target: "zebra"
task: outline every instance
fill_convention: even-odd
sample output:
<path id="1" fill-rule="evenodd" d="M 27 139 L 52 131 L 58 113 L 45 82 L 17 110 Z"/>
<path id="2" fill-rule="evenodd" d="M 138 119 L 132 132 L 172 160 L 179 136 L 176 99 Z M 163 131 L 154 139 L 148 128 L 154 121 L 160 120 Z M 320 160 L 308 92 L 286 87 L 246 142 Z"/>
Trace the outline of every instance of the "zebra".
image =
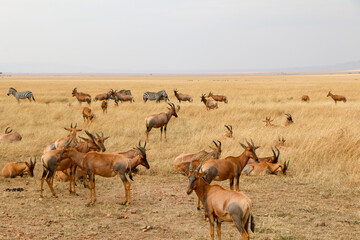
<path id="1" fill-rule="evenodd" d="M 26 98 L 31 102 L 33 100 L 35 101 L 35 99 L 32 92 L 31 91 L 17 92 L 17 90 L 11 87 L 10 89 L 9 87 L 9 90 L 7 94 L 9 96 L 10 94 L 14 95 L 14 96 L 17 100 L 19 104 L 19 99 L 26 99 Z M 32 97 L 32 100 L 31 99 Z"/>
<path id="2" fill-rule="evenodd" d="M 161 91 L 154 93 L 156 92 L 145 92 L 143 95 L 143 99 L 145 103 L 147 100 L 151 100 L 151 101 L 155 100 L 156 102 L 160 102 L 162 100 L 169 101 L 169 99 L 167 93 L 166 94 L 165 90 L 161 90 Z"/>

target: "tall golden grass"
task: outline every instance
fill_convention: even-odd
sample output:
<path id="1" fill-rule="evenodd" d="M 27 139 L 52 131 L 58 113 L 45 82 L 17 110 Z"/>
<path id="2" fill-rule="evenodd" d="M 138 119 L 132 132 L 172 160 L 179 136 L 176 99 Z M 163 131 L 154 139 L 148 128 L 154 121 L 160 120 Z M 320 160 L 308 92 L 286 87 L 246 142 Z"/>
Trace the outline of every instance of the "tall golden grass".
<path id="1" fill-rule="evenodd" d="M 219 139 L 225 132 L 224 124 L 232 124 L 235 140 L 223 142 L 222 157 L 241 154 L 242 149 L 239 143 L 251 138 L 261 148 L 257 151 L 258 156 L 268 156 L 272 154 L 270 149 L 275 143 L 278 136 L 285 136 L 287 147 L 281 150 L 280 161 L 290 160 L 288 174 L 296 178 L 318 183 L 324 187 L 338 191 L 348 191 L 359 187 L 360 159 L 359 143 L 360 117 L 359 74 L 349 74 L 337 75 L 221 76 L 143 77 L 60 77 L 0 77 L 0 132 L 4 131 L 9 125 L 23 136 L 22 142 L 0 143 L 0 165 L 1 169 L 7 162 L 26 160 L 31 156 L 41 156 L 44 146 L 67 134 L 63 127 L 69 127 L 71 123 L 78 123 L 78 128 L 86 129 L 90 131 L 102 131 L 111 138 L 106 142 L 107 152 L 112 152 L 130 149 L 140 140 L 145 141 L 145 117 L 152 114 L 167 111 L 165 103 L 143 102 L 142 98 L 143 92 L 165 89 L 173 103 L 178 104 L 172 90 L 176 88 L 181 92 L 192 95 L 194 99 L 193 103 L 182 103 L 178 118 L 172 118 L 168 124 L 167 141 L 159 141 L 160 129 L 153 129 L 150 133 L 148 160 L 152 169 L 144 174 L 165 176 L 172 173 L 172 161 L 178 154 L 208 149 L 212 139 Z M 75 86 L 79 91 L 88 93 L 94 96 L 112 89 L 131 89 L 136 103 L 121 103 L 116 107 L 109 101 L 108 114 L 103 114 L 99 102 L 92 102 L 91 107 L 97 118 L 90 124 L 84 124 L 82 117 L 82 108 L 88 104 L 80 105 L 71 93 Z M 222 94 L 228 96 L 229 104 L 219 103 L 219 109 L 208 111 L 200 100 L 201 93 L 209 93 L 210 89 L 215 94 Z M 37 102 L 30 103 L 24 99 L 19 105 L 13 96 L 6 96 L 9 87 L 14 87 L 19 91 L 32 90 Z M 284 113 L 291 113 L 295 122 L 292 126 L 275 128 L 266 127 L 262 121 L 268 116 L 273 118 L 275 124 L 284 125 L 285 119 Z M 345 95 L 348 100 L 345 104 L 341 102 L 335 105 L 332 99 L 326 96 L 330 89 L 335 94 Z M 300 102 L 303 94 L 310 95 L 310 103 Z"/>

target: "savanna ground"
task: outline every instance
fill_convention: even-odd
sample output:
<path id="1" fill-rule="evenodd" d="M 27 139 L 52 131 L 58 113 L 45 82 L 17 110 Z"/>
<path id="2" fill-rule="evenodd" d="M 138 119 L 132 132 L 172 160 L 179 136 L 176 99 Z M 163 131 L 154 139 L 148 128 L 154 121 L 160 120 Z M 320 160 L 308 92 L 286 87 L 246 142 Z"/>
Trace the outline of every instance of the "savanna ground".
<path id="1" fill-rule="evenodd" d="M 187 178 L 172 172 L 173 160 L 178 154 L 208 149 L 212 139 L 219 139 L 224 133 L 224 124 L 231 124 L 234 129 L 234 141 L 223 141 L 222 157 L 242 154 L 242 149 L 239 143 L 251 138 L 262 147 L 256 151 L 258 156 L 269 156 L 278 136 L 284 136 L 287 146 L 281 149 L 280 162 L 291 160 L 287 176 L 240 177 L 240 189 L 253 200 L 256 231 L 249 236 L 254 239 L 358 239 L 360 235 L 360 138 L 359 134 L 360 126 L 360 75 L 355 74 L 332 75 L 237 76 L 124 77 L 0 77 L 0 128 L 2 132 L 8 125 L 23 136 L 23 141 L 9 144 L 0 143 L 0 168 L 10 161 L 24 161 L 35 155 L 38 159 L 34 178 L 0 179 L 0 239 L 187 239 L 209 239 L 209 224 L 204 221 L 203 211 L 196 211 L 196 195 L 186 196 Z M 194 97 L 193 103 L 182 103 L 178 118 L 172 118 L 168 126 L 168 141 L 159 141 L 160 129 L 151 130 L 148 157 L 150 171 L 142 168 L 131 183 L 131 204 L 128 208 L 119 204 L 124 196 L 124 189 L 119 177 L 109 178 L 96 177 L 97 202 L 95 206 L 87 207 L 89 192 L 78 183 L 78 196 L 69 195 L 67 182 L 55 181 L 55 190 L 60 198 L 54 200 L 46 184 L 44 199 L 39 198 L 42 167 L 40 159 L 44 146 L 68 134 L 63 128 L 77 122 L 79 127 L 91 131 L 103 131 L 109 138 L 106 143 L 107 152 L 131 149 L 140 140 L 145 140 L 145 127 L 144 118 L 148 115 L 166 111 L 166 103 L 142 102 L 142 92 L 166 89 L 171 100 L 177 104 L 173 92 L 175 88 Z M 110 101 L 107 115 L 102 113 L 99 102 L 94 102 L 90 105 L 97 118 L 89 125 L 84 123 L 82 117 L 82 106 L 70 95 L 74 87 L 93 96 L 114 89 L 131 89 L 136 102 L 119 104 L 116 108 Z M 201 94 L 211 91 L 217 94 L 225 94 L 229 100 L 229 104 L 219 103 L 219 109 L 208 112 L 200 101 Z M 30 103 L 24 99 L 19 105 L 13 96 L 5 96 L 10 86 L 20 91 L 32 89 L 37 103 Z M 284 125 L 285 119 L 284 113 L 291 113 L 295 122 L 292 126 L 275 128 L 265 127 L 262 121 L 268 116 L 274 118 L 274 124 Z M 223 223 L 222 230 L 224 239 L 240 239 L 240 233 L 229 223 Z M 325 97 L 330 89 L 336 94 L 344 94 L 348 100 L 345 104 L 341 102 L 335 105 L 332 99 Z M 3 190 L 15 187 L 23 187 L 24 192 L 7 192 Z M 310 103 L 304 103 L 299 100 L 304 93 L 311 97 Z M 218 183 L 228 188 L 228 181 Z M 145 226 L 150 226 L 149 231 L 142 231 Z"/>

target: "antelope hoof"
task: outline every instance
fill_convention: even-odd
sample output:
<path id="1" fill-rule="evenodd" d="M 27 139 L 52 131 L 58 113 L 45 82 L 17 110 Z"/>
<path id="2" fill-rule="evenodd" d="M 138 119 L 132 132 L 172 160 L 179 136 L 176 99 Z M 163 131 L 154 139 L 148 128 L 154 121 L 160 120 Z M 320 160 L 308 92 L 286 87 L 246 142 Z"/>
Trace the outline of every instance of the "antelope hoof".
<path id="1" fill-rule="evenodd" d="M 89 203 L 85 204 L 86 207 L 90 207 L 91 205 L 91 203 Z"/>

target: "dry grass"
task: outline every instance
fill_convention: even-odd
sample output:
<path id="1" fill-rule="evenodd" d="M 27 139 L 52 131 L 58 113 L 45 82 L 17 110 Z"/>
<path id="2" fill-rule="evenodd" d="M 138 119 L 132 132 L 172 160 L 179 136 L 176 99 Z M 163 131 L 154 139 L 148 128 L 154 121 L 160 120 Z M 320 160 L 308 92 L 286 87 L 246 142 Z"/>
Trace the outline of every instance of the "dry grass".
<path id="1" fill-rule="evenodd" d="M 144 91 L 165 89 L 174 102 L 173 89 L 193 95 L 194 103 L 181 103 L 179 118 L 171 120 L 168 126 L 168 141 L 159 142 L 160 131 L 156 129 L 151 130 L 148 157 L 151 167 L 149 171 L 141 170 L 140 176 L 136 176 L 132 186 L 134 201 L 131 207 L 137 210 L 137 214 L 129 214 L 129 209 L 119 206 L 114 196 L 123 198 L 123 190 L 118 178 L 109 179 L 97 178 L 98 202 L 94 208 L 84 208 L 89 192 L 80 188 L 80 197 L 68 196 L 66 183 L 59 183 L 55 190 L 61 195 L 58 201 L 51 200 L 49 190 L 45 188 L 46 198 L 40 202 L 38 198 L 41 169 L 40 163 L 35 170 L 35 177 L 27 186 L 24 179 L 0 180 L 0 190 L 13 186 L 25 186 L 25 193 L 0 193 L 0 199 L 5 205 L 0 206 L 0 218 L 10 222 L 14 229 L 28 237 L 32 235 L 43 238 L 70 237 L 109 238 L 122 231 L 121 239 L 143 238 L 148 239 L 208 239 L 208 224 L 202 221 L 202 213 L 196 212 L 194 205 L 195 198 L 186 196 L 185 191 L 187 180 L 172 173 L 172 161 L 178 154 L 207 148 L 212 139 L 219 139 L 224 133 L 224 124 L 232 124 L 236 141 L 223 142 L 223 156 L 239 155 L 243 149 L 238 144 L 246 138 L 252 138 L 256 145 L 262 146 L 258 151 L 258 157 L 272 154 L 270 148 L 279 136 L 284 136 L 288 146 L 281 151 L 280 161 L 290 160 L 288 176 L 279 178 L 267 177 L 243 178 L 241 188 L 255 203 L 254 209 L 257 225 L 257 232 L 251 235 L 257 239 L 355 239 L 360 220 L 359 204 L 360 182 L 360 154 L 358 150 L 360 122 L 360 97 L 358 93 L 360 76 L 356 74 L 339 75 L 245 76 L 109 78 L 87 77 L 9 77 L 0 79 L 0 132 L 9 126 L 23 135 L 22 142 L 0 145 L 0 169 L 8 162 L 24 160 L 35 155 L 40 157 L 44 146 L 67 133 L 63 128 L 77 121 L 81 128 L 103 132 L 111 137 L 106 144 L 108 152 L 127 150 L 145 138 L 144 118 L 148 115 L 166 110 L 166 103 L 142 102 L 142 95 Z M 119 104 L 116 108 L 111 101 L 107 114 L 103 114 L 99 103 L 92 103 L 91 107 L 97 118 L 91 125 L 84 125 L 82 118 L 82 108 L 71 95 L 71 90 L 75 87 L 94 96 L 110 89 L 131 89 L 136 102 Z M 200 100 L 201 94 L 211 91 L 217 94 L 225 94 L 229 100 L 228 104 L 220 103 L 218 110 L 208 111 Z M 31 104 L 24 100 L 19 105 L 13 96 L 6 97 L 9 86 L 20 90 L 32 90 L 37 102 Z M 267 116 L 274 118 L 274 124 L 284 125 L 285 119 L 284 113 L 292 113 L 295 124 L 289 127 L 267 128 L 262 121 Z M 332 99 L 325 97 L 330 88 L 334 94 L 346 95 L 348 102 L 335 105 Z M 239 234 L 228 224 L 223 224 L 223 238 L 238 238 Z M 46 221 L 59 221 L 40 235 L 35 235 Z M 154 226 L 152 230 L 145 233 L 140 230 L 141 224 Z M 299 100 L 304 93 L 310 96 L 310 103 L 304 103 Z M 22 208 L 35 210 L 25 217 Z M 12 238 L 14 233 L 5 231 L 4 238 Z M 104 227 L 108 226 L 108 230 L 97 230 L 99 224 Z M 21 225 L 25 223 L 30 224 L 26 231 Z M 116 219 L 123 215 L 128 215 L 128 219 Z M 0 222 L 0 229 L 9 227 Z M 41 223 L 35 221 L 42 217 Z"/>

